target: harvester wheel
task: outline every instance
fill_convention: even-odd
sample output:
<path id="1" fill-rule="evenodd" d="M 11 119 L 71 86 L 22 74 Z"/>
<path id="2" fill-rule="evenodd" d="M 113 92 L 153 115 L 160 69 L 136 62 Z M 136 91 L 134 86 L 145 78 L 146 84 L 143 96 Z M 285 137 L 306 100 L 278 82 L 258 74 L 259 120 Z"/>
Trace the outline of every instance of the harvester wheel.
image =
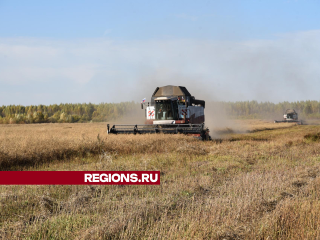
<path id="1" fill-rule="evenodd" d="M 208 130 L 204 130 L 201 134 L 201 139 L 205 141 L 207 141 L 211 140 L 211 138 L 209 134 L 209 130 L 207 129 Z"/>

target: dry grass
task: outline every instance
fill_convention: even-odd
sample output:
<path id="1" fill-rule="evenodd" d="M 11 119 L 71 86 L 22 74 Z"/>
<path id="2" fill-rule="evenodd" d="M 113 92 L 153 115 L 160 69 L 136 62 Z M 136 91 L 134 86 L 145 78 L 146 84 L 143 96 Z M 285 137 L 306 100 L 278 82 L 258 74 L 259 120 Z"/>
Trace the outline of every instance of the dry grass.
<path id="1" fill-rule="evenodd" d="M 30 164 L 34 164 L 52 159 L 68 157 L 77 153 L 81 154 L 86 151 L 91 151 L 94 147 L 98 133 L 101 138 L 107 136 L 106 125 L 104 124 L 31 124 L 29 125 L 0 125 L 0 168 L 7 168 L 15 165 Z"/>
<path id="2" fill-rule="evenodd" d="M 202 148 L 201 143 L 195 139 L 187 138 L 184 145 L 178 144 L 184 136 L 180 135 L 171 136 L 159 135 L 136 136 L 132 135 L 126 136 L 107 135 L 106 124 L 97 123 L 93 124 L 51 124 L 29 125 L 0 125 L 0 170 L 16 169 L 24 166 L 28 167 L 37 165 L 59 159 L 63 161 L 72 157 L 76 157 L 81 158 L 99 154 L 104 155 L 121 153 L 122 154 L 151 153 L 168 153 L 174 151 L 185 153 L 204 154 L 200 151 Z"/>
<path id="3" fill-rule="evenodd" d="M 1 149 L 14 160 L 14 164 L 3 165 L 13 169 L 36 170 L 161 170 L 161 186 L 0 186 L 0 238 L 7 239 L 136 239 L 290 239 L 316 239 L 320 238 L 320 151 L 320 140 L 311 136 L 318 136 L 320 126 L 297 126 L 240 134 L 230 133 L 220 141 L 202 142 L 183 135 L 107 136 L 103 124 L 58 124 L 56 125 L 42 125 L 0 128 L 2 139 L 6 139 L 5 144 L 1 143 Z M 75 152 L 60 158 L 55 155 L 44 155 L 48 151 L 65 151 L 72 148 Z M 38 162 L 37 166 L 21 164 L 22 159 L 29 159 L 29 164 L 33 158 Z M 39 150 L 46 158 L 34 158 Z M 77 155 L 76 151 L 83 151 Z"/>

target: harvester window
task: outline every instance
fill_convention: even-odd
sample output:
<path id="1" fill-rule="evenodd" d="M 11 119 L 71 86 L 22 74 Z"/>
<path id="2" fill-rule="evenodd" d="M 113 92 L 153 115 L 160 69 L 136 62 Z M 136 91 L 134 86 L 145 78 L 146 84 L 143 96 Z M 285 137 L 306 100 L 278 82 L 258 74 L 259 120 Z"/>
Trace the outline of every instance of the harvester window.
<path id="1" fill-rule="evenodd" d="M 172 108 L 171 101 L 167 101 L 157 100 L 155 106 L 156 104 L 156 119 L 159 120 L 169 120 L 173 119 L 173 113 Z"/>

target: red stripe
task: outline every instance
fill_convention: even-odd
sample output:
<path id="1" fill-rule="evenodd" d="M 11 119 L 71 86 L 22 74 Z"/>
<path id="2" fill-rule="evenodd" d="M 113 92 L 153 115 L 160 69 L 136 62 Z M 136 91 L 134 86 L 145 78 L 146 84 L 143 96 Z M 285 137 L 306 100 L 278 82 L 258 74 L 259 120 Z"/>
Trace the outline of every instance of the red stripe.
<path id="1" fill-rule="evenodd" d="M 160 185 L 160 171 L 0 171 L 0 185 Z M 113 174 L 116 180 L 117 175 L 128 176 L 136 176 L 131 174 L 136 174 L 137 178 L 137 181 L 130 181 L 131 177 L 128 182 L 99 182 L 85 182 L 85 174 L 97 174 L 100 176 L 111 176 L 111 180 L 112 178 Z M 143 174 L 147 174 L 148 176 L 154 178 L 151 180 L 158 180 L 153 182 L 151 181 L 147 182 L 142 180 Z M 94 175 L 95 177 L 98 175 Z M 103 178 L 104 180 L 107 178 Z"/>

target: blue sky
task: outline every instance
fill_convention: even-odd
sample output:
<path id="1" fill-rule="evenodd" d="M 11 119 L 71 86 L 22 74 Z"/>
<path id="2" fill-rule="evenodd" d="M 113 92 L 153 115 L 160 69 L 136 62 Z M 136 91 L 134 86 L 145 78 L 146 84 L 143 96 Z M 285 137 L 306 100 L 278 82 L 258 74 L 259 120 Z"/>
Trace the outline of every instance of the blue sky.
<path id="1" fill-rule="evenodd" d="M 320 87 L 319 75 L 320 49 L 320 0 L 293 0 L 191 1 L 12 1 L 0 0 L 0 104 L 45 104 L 65 102 L 103 102 L 138 101 L 145 97 L 149 98 L 155 88 L 159 85 L 175 84 L 186 86 L 196 97 L 214 100 L 234 101 L 241 100 L 275 101 L 320 100 L 316 89 Z"/>
<path id="2" fill-rule="evenodd" d="M 109 37 L 119 41 L 170 38 L 200 38 L 224 40 L 267 38 L 272 38 L 277 34 L 287 32 L 313 30 L 318 28 L 320 17 L 318 13 L 320 5 L 319 0 L 290 0 L 247 0 L 239 1 L 233 0 L 209 1 L 115 1 L 7 1 L 1 0 L 0 5 L 0 37 L 27 37 L 63 39 Z"/>

